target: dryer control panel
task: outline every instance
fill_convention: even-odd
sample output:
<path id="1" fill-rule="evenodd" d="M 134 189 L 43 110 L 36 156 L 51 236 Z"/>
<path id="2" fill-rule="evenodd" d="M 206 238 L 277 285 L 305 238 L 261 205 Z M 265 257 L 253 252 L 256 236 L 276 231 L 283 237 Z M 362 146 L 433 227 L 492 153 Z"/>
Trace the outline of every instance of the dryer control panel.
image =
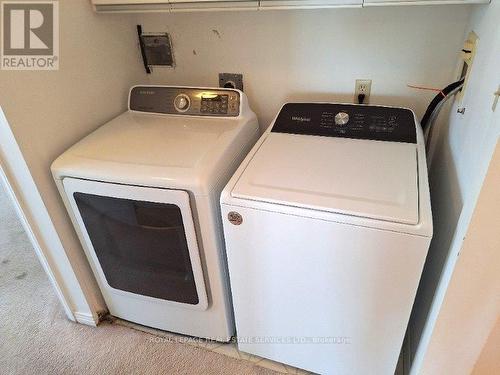
<path id="1" fill-rule="evenodd" d="M 416 124 L 413 112 L 408 109 L 378 106 L 324 103 L 289 103 L 284 105 L 277 118 L 272 129 L 272 132 L 347 138 L 412 143 L 416 143 Z"/>
<path id="2" fill-rule="evenodd" d="M 142 112 L 166 114 L 200 116 L 235 117 L 239 116 L 241 96 L 238 91 L 230 89 L 214 89 L 192 88 L 161 86 L 136 86 L 131 89 L 129 100 L 129 106 L 130 110 Z"/>

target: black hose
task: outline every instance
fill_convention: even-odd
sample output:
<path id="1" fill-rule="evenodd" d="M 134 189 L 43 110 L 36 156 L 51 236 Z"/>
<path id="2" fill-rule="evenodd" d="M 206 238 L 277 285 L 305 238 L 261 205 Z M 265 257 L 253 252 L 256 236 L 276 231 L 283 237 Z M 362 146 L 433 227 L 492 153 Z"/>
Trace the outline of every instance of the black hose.
<path id="1" fill-rule="evenodd" d="M 461 78 L 461 79 L 455 82 L 450 84 L 443 89 L 440 93 L 435 96 L 429 105 L 421 121 L 421 126 L 424 132 L 429 125 L 429 121 L 433 112 L 442 100 L 445 100 L 449 93 L 456 89 L 464 83 L 465 78 Z"/>

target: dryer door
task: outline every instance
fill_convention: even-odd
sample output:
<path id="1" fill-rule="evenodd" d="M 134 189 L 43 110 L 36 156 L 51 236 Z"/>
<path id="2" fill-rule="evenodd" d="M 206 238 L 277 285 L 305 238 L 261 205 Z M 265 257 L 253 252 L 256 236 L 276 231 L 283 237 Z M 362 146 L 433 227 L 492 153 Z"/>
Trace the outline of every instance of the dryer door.
<path id="1" fill-rule="evenodd" d="M 188 193 L 184 191 L 122 185 L 69 178 L 64 178 L 63 184 L 82 243 L 101 287 L 109 289 L 114 293 L 131 293 L 143 298 L 153 298 L 202 309 L 207 309 L 207 297 Z"/>

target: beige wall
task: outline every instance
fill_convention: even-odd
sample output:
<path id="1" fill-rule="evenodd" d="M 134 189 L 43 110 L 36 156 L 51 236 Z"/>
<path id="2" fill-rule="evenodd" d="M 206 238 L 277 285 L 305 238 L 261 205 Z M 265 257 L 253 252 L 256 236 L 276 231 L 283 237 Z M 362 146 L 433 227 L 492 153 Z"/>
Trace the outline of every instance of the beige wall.
<path id="1" fill-rule="evenodd" d="M 4 111 L 41 195 L 59 234 L 78 279 L 83 283 L 84 290 L 94 307 L 100 303 L 99 296 L 94 293 L 96 287 L 80 246 L 52 179 L 49 168 L 53 160 L 67 148 L 88 133 L 126 108 L 128 89 L 131 85 L 143 81 L 145 76 L 141 64 L 137 46 L 134 16 L 126 15 L 99 16 L 93 12 L 88 0 L 60 0 L 60 71 L 0 71 L 0 105 Z M 84 301 L 74 301 L 76 311 L 85 307 Z"/>
<path id="2" fill-rule="evenodd" d="M 485 375 L 498 374 L 500 371 L 500 316 L 497 321 L 495 326 L 491 332 L 489 337 L 481 352 L 480 356 L 474 367 L 472 375 Z"/>
<path id="3" fill-rule="evenodd" d="M 471 223 L 468 230 L 442 306 L 435 326 L 422 369 L 421 374 L 470 374 L 478 357 L 500 314 L 500 238 L 499 234 L 500 222 L 500 144 L 499 142 L 488 170 Z M 479 363 L 475 373 L 479 373 L 487 366 L 497 366 L 491 374 L 500 372 L 499 360 L 500 352 L 497 345 L 496 362 L 488 359 L 490 351 L 485 352 L 484 363 Z M 498 343 L 498 332 L 491 338 Z"/>

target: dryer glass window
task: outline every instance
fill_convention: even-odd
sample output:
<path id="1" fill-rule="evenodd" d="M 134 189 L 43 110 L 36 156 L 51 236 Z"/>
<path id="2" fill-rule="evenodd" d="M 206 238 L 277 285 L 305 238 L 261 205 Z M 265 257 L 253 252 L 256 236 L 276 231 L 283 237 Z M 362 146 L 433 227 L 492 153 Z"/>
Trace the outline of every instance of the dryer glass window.
<path id="1" fill-rule="evenodd" d="M 198 304 L 198 297 L 180 208 L 173 204 L 146 202 L 87 194 L 76 192 L 74 197 L 89 236 L 107 281 L 111 287 L 133 293 L 183 303 Z"/>

